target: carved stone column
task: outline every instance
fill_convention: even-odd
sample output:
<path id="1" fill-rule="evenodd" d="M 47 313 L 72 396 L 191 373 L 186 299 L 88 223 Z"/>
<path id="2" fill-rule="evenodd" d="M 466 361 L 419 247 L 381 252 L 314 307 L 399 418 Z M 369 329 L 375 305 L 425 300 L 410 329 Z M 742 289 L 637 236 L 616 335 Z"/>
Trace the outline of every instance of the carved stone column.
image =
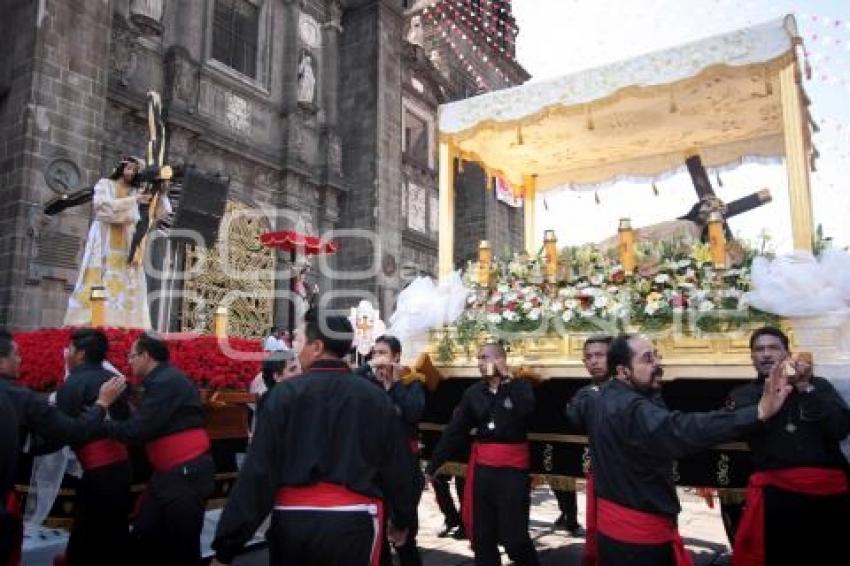
<path id="1" fill-rule="evenodd" d="M 322 77 L 323 87 L 323 99 L 322 104 L 325 116 L 325 123 L 328 128 L 336 128 L 338 116 L 338 106 L 337 102 L 338 90 L 339 58 L 339 36 L 342 32 L 341 20 L 342 14 L 342 8 L 338 0 L 331 2 L 329 21 L 322 26 L 324 51 Z"/>
<path id="2" fill-rule="evenodd" d="M 283 46 L 282 74 L 283 94 L 282 101 L 283 109 L 286 114 L 291 114 L 297 106 L 297 102 L 299 47 L 298 39 L 299 35 L 300 4 L 298 0 L 283 0 L 283 27 L 281 35 Z"/>

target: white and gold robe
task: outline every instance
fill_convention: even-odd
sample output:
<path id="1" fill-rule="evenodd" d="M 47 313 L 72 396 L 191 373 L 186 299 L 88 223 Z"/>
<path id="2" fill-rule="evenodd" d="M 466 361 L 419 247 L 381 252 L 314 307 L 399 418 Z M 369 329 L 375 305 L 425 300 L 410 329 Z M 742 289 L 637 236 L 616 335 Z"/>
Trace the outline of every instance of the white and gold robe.
<path id="1" fill-rule="evenodd" d="M 106 326 L 149 329 L 151 325 L 144 264 L 132 265 L 128 263 L 129 248 L 139 216 L 139 207 L 131 189 L 121 181 L 103 178 L 94 186 L 93 209 L 93 219 L 88 235 L 80 270 L 75 288 L 69 299 L 64 321 L 65 326 L 86 326 L 91 324 L 90 294 L 92 286 L 103 286 L 106 292 Z M 167 195 L 161 195 L 157 202 L 157 219 L 167 216 L 172 211 Z"/>

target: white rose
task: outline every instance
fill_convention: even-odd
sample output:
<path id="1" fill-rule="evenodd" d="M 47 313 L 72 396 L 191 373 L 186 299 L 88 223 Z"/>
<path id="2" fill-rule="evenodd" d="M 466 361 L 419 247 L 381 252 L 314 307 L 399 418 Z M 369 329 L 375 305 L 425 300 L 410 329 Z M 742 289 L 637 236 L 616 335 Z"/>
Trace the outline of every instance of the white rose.
<path id="1" fill-rule="evenodd" d="M 605 308 L 609 304 L 608 298 L 603 295 L 598 295 L 594 300 L 593 307 L 599 309 Z"/>
<path id="2" fill-rule="evenodd" d="M 535 307 L 536 308 L 533 308 L 529 311 L 527 316 L 529 320 L 535 321 L 539 319 L 541 315 L 541 312 L 539 308 Z"/>
<path id="3" fill-rule="evenodd" d="M 714 304 L 710 301 L 707 300 L 700 303 L 698 309 L 701 312 L 706 312 L 710 311 L 714 309 Z"/>
<path id="4" fill-rule="evenodd" d="M 495 324 L 497 324 L 501 322 L 502 318 L 500 314 L 498 313 L 491 313 L 487 315 L 487 319 L 488 323 Z"/>
<path id="5" fill-rule="evenodd" d="M 654 280 L 657 283 L 662 284 L 667 283 L 670 279 L 669 275 L 663 273 L 657 275 Z"/>
<path id="6" fill-rule="evenodd" d="M 649 302 L 644 308 L 644 313 L 649 316 L 653 316 L 657 310 L 658 310 L 659 306 L 657 302 Z"/>
<path id="7" fill-rule="evenodd" d="M 524 301 L 526 302 L 523 302 L 521 306 L 522 306 L 523 310 L 527 311 L 527 312 L 533 309 L 534 307 L 533 303 L 529 301 Z"/>
<path id="8" fill-rule="evenodd" d="M 574 314 L 572 310 L 566 310 L 562 313 L 561 317 L 564 322 L 568 322 L 572 320 Z"/>
<path id="9" fill-rule="evenodd" d="M 503 315 L 504 319 L 511 322 L 518 320 L 518 316 L 516 312 L 512 311 L 506 311 Z"/>
<path id="10" fill-rule="evenodd" d="M 598 273 L 593 275 L 590 278 L 590 282 L 594 285 L 598 286 L 602 284 L 603 283 L 605 279 L 604 275 Z"/>

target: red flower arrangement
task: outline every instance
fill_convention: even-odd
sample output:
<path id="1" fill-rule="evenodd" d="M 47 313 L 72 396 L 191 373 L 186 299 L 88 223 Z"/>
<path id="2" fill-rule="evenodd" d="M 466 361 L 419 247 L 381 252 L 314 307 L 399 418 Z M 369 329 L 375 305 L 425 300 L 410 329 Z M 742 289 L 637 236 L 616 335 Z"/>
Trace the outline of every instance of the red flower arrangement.
<path id="1" fill-rule="evenodd" d="M 219 339 L 213 336 L 169 335 L 165 336 L 170 352 L 170 363 L 181 370 L 200 387 L 214 389 L 229 389 L 246 390 L 260 369 L 261 343 L 258 339 L 227 338 L 227 348 L 242 354 L 254 354 L 250 360 L 239 360 L 226 354 L 219 343 Z M 56 328 L 17 333 L 13 336 L 19 346 L 22 360 L 20 379 L 21 383 L 31 388 L 42 391 L 55 389 L 65 375 L 63 352 L 69 341 L 73 328 Z M 136 329 L 104 328 L 110 344 L 107 359 L 131 381 L 139 381 L 132 375 L 128 362 L 128 354 L 133 343 L 142 331 Z"/>

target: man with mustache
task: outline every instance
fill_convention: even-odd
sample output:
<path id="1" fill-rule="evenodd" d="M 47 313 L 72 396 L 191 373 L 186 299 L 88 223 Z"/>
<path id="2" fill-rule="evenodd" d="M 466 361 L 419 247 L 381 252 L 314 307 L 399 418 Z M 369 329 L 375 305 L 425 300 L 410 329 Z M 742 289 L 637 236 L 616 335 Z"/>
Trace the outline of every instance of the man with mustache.
<path id="1" fill-rule="evenodd" d="M 737 530 L 734 547 L 734 564 L 741 565 L 803 564 L 811 561 L 813 548 L 822 556 L 837 557 L 846 553 L 845 531 L 850 521 L 850 491 L 848 487 L 848 462 L 838 446 L 850 431 L 850 413 L 847 405 L 826 379 L 812 375 L 812 359 L 800 354 L 788 362 L 789 344 L 787 336 L 778 328 L 764 327 L 752 333 L 750 344 L 751 356 L 758 375 L 756 380 L 733 390 L 729 402 L 730 408 L 753 407 L 758 401 L 759 393 L 771 372 L 777 369 L 786 371 L 793 388 L 788 399 L 779 412 L 746 436 L 752 451 L 753 473 L 749 480 L 745 509 Z"/>
<path id="2" fill-rule="evenodd" d="M 704 413 L 685 413 L 667 410 L 657 394 L 663 374 L 659 356 L 650 340 L 639 335 L 620 335 L 613 340 L 608 351 L 608 367 L 613 379 L 601 390 L 588 419 L 588 423 L 597 508 L 597 538 L 600 563 L 638 566 L 691 565 L 690 560 L 677 530 L 676 521 L 680 508 L 673 480 L 673 460 L 735 438 L 778 412 L 791 389 L 783 372 L 774 370 L 765 381 L 762 394 L 757 404 L 733 411 L 723 410 Z"/>

